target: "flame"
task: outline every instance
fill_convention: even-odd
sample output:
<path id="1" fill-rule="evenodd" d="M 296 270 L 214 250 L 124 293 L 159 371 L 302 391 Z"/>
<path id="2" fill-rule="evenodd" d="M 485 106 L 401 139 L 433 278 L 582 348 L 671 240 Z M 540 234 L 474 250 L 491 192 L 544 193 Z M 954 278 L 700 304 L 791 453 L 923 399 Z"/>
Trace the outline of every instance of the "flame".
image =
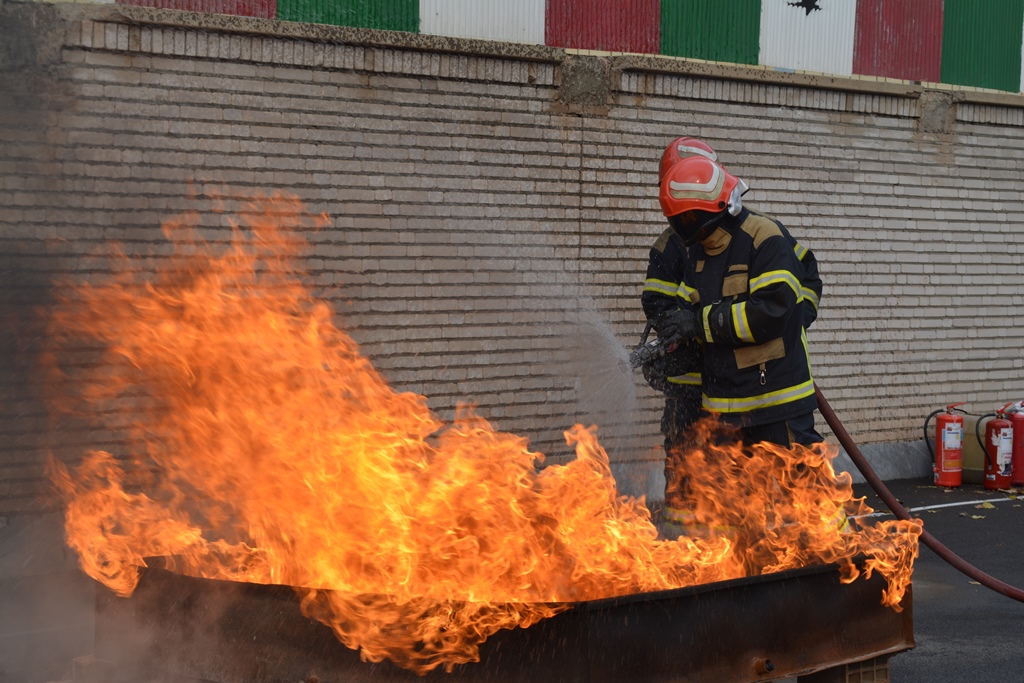
<path id="1" fill-rule="evenodd" d="M 51 460 L 51 474 L 66 506 L 66 537 L 86 573 L 123 597 L 132 594 L 147 556 L 169 556 L 178 571 L 196 576 L 297 586 L 305 612 L 331 626 L 340 640 L 372 662 L 386 659 L 419 673 L 477 660 L 479 644 L 499 629 L 529 626 L 577 601 L 686 586 L 820 563 L 839 563 L 846 582 L 859 575 L 853 559 L 865 555 L 864 572 L 879 571 L 889 582 L 882 602 L 898 609 L 916 557 L 920 523 L 888 522 L 843 534 L 836 523 L 836 513 L 864 514 L 870 511 L 831 466 L 834 449 L 731 448 L 715 445 L 715 424 L 707 421 L 703 447 L 682 455 L 689 472 L 702 472 L 693 485 L 695 515 L 702 524 L 725 531 L 670 540 L 660 538 L 644 501 L 618 494 L 596 427 L 575 426 L 564 433 L 577 458 L 565 466 L 547 466 L 523 437 L 497 431 L 469 407 L 461 407 L 451 425 L 438 421 L 421 396 L 393 391 L 339 326 L 328 306 L 311 295 L 297 264 L 305 246 L 299 235 L 322 225 L 294 197 L 277 196 L 256 200 L 233 227 L 230 242 L 202 241 L 187 216 L 163 226 L 175 251 L 154 269 L 150 260 L 121 256 L 119 272 L 107 282 L 75 285 L 52 314 L 52 334 L 64 359 L 72 348 L 97 354 L 89 363 L 55 363 L 80 391 L 78 408 L 109 418 L 121 455 L 91 451 L 75 469 Z"/>

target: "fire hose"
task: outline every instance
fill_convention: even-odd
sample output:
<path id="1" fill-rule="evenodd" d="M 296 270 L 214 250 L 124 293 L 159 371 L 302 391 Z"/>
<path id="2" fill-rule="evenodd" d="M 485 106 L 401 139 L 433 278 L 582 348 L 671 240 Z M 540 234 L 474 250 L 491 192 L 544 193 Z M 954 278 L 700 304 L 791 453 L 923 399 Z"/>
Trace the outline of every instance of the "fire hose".
<path id="1" fill-rule="evenodd" d="M 815 394 L 819 411 L 823 416 L 844 449 L 871 487 L 898 519 L 911 520 L 910 514 L 885 486 L 866 460 L 832 409 L 819 388 L 815 384 Z M 962 573 L 985 587 L 1018 601 L 1024 602 L 1024 591 L 999 580 L 978 569 L 954 553 L 939 541 L 927 530 L 923 528 L 920 539 L 943 560 Z"/>

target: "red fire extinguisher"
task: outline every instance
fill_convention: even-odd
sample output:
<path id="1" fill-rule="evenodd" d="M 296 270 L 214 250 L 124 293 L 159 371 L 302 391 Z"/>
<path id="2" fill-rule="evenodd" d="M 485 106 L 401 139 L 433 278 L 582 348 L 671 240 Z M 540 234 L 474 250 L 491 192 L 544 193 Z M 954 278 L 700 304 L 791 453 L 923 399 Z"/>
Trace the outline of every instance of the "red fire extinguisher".
<path id="1" fill-rule="evenodd" d="M 1024 401 L 1008 404 L 1009 408 L 1004 406 L 1011 424 L 1013 432 L 1011 455 L 1011 485 L 1016 486 L 1024 485 Z"/>
<path id="2" fill-rule="evenodd" d="M 963 416 L 955 413 L 957 406 L 964 405 L 964 401 L 946 406 L 946 412 L 938 415 L 936 419 L 935 448 L 935 461 L 933 467 L 935 485 L 947 487 L 959 487 L 962 482 L 962 460 Z"/>
<path id="3" fill-rule="evenodd" d="M 1008 404 L 996 412 L 980 417 L 976 427 L 976 434 L 980 428 L 981 421 L 986 417 L 995 415 L 986 425 L 986 433 L 984 443 L 980 438 L 980 434 L 977 434 L 985 456 L 984 479 L 984 488 L 994 490 L 1003 490 L 1011 488 L 1011 467 L 1013 432 L 1013 427 L 1005 412 L 1012 404 Z"/>

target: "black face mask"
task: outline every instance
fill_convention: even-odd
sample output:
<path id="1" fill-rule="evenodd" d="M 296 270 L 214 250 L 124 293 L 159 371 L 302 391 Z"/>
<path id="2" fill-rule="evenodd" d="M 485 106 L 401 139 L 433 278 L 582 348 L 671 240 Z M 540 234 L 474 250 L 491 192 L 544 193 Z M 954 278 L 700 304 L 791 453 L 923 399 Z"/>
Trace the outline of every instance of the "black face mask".
<path id="1" fill-rule="evenodd" d="M 725 212 L 715 213 L 697 210 L 693 210 L 667 218 L 669 225 L 688 248 L 707 236 L 711 231 L 714 225 Z"/>

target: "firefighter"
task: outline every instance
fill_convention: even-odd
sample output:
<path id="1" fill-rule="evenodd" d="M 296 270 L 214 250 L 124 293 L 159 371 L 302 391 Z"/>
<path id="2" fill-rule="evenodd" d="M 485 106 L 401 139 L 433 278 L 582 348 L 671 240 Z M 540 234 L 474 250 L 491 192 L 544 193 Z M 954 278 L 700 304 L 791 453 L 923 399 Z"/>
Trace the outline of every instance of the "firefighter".
<path id="1" fill-rule="evenodd" d="M 815 398 L 804 328 L 815 318 L 821 291 L 816 269 L 812 279 L 806 271 L 790 234 L 778 220 L 745 208 L 741 198 L 747 185 L 706 156 L 692 156 L 675 162 L 663 176 L 658 197 L 670 227 L 687 250 L 686 266 L 677 293 L 677 312 L 669 315 L 671 334 L 691 333 L 702 343 L 702 408 L 718 414 L 724 423 L 736 426 L 744 445 L 768 441 L 788 448 L 792 443 L 808 445 L 822 441 L 814 426 Z"/>
<path id="2" fill-rule="evenodd" d="M 647 318 L 664 344 L 675 344 L 675 349 L 658 368 L 645 368 L 648 382 L 666 394 L 666 403 L 661 425 L 665 441 L 665 450 L 668 454 L 678 442 L 685 439 L 689 428 L 700 416 L 700 348 L 688 330 L 685 339 L 672 324 L 678 308 L 676 297 L 686 258 L 686 250 L 681 241 L 670 228 L 666 228 L 655 242 L 650 251 L 646 277 L 641 297 L 641 304 Z M 692 136 L 674 139 L 664 150 L 659 167 L 658 183 L 678 160 L 697 155 L 716 161 L 718 154 L 705 142 Z"/>
<path id="3" fill-rule="evenodd" d="M 661 422 L 666 460 L 664 470 L 666 481 L 664 518 L 672 523 L 688 524 L 691 516 L 684 505 L 686 482 L 680 460 L 683 453 L 693 446 L 692 427 L 702 414 L 701 401 L 700 349 L 692 328 L 679 321 L 680 311 L 676 296 L 683 274 L 687 254 L 683 243 L 671 228 L 666 228 L 655 242 L 650 251 L 645 282 L 641 296 L 641 304 L 645 314 L 663 344 L 674 345 L 673 350 L 655 363 L 643 366 L 644 375 L 650 385 L 666 396 Z M 689 137 L 674 139 L 664 150 L 659 167 L 659 183 L 671 167 L 679 160 L 696 155 L 717 161 L 716 152 L 704 141 Z"/>
<path id="4" fill-rule="evenodd" d="M 664 519 L 674 523 L 689 524 L 692 516 L 684 502 L 687 482 L 681 460 L 682 454 L 695 445 L 691 428 L 703 413 L 701 405 L 700 347 L 693 338 L 679 344 L 675 353 L 670 354 L 658 365 L 644 367 L 644 373 L 652 387 L 665 393 L 666 399 L 661 422 L 666 457 L 665 474 L 666 482 Z M 641 302 L 646 315 L 664 342 L 678 335 L 678 321 L 673 322 L 674 310 L 678 308 L 676 294 L 682 279 L 688 251 L 670 226 L 659 237 L 651 249 Z M 801 304 L 805 329 L 809 328 L 816 318 L 821 289 L 821 282 L 813 252 L 800 244 L 783 228 L 788 241 L 803 266 L 804 277 L 801 283 Z M 676 163 L 688 157 L 701 156 L 714 161 L 718 160 L 716 151 L 702 139 L 681 136 L 673 141 L 664 149 L 659 166 L 659 183 Z"/>

